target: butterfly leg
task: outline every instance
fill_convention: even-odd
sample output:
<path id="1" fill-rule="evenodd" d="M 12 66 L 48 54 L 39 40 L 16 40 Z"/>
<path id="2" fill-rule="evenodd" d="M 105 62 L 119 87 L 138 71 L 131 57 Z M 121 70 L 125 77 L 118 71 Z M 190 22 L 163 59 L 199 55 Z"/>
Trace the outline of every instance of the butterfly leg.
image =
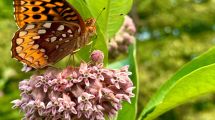
<path id="1" fill-rule="evenodd" d="M 70 54 L 67 62 L 66 66 L 69 66 L 71 63 L 71 57 L 74 55 Z"/>

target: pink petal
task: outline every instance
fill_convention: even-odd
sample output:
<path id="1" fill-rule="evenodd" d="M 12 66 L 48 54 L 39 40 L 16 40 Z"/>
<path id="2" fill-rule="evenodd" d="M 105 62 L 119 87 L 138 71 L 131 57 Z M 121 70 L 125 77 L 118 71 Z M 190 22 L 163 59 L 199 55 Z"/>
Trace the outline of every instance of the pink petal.
<path id="1" fill-rule="evenodd" d="M 48 86 L 46 85 L 44 85 L 43 90 L 45 93 L 48 91 Z"/>
<path id="2" fill-rule="evenodd" d="M 126 80 L 121 78 L 119 81 L 121 83 L 127 83 L 127 81 Z"/>
<path id="3" fill-rule="evenodd" d="M 79 77 L 78 79 L 73 79 L 72 82 L 74 83 L 78 83 L 82 81 L 83 79 L 83 77 Z"/>
<path id="4" fill-rule="evenodd" d="M 44 76 L 36 76 L 36 79 L 40 80 L 44 79 Z"/>
<path id="5" fill-rule="evenodd" d="M 52 107 L 52 114 L 55 115 L 56 113 L 57 112 L 55 107 Z"/>
<path id="6" fill-rule="evenodd" d="M 74 70 L 72 74 L 71 73 L 72 78 L 77 78 L 78 76 L 76 72 Z"/>
<path id="7" fill-rule="evenodd" d="M 102 97 L 102 93 L 100 89 L 98 95 L 99 99 L 103 98 Z"/>
<path id="8" fill-rule="evenodd" d="M 39 105 L 41 108 L 45 109 L 45 103 L 44 102 L 40 102 Z"/>
<path id="9" fill-rule="evenodd" d="M 84 114 L 86 118 L 88 118 L 89 119 L 91 114 L 88 112 Z"/>
<path id="10" fill-rule="evenodd" d="M 42 109 L 39 109 L 38 112 L 39 115 L 42 116 L 43 116 L 43 112 L 44 113 Z"/>
<path id="11" fill-rule="evenodd" d="M 23 64 L 23 69 L 22 67 L 21 71 L 26 72 L 28 72 L 32 70 L 32 67 L 30 67 L 25 64 Z"/>
<path id="12" fill-rule="evenodd" d="M 112 78 L 110 80 L 112 84 L 114 84 L 116 80 Z"/>
<path id="13" fill-rule="evenodd" d="M 95 106 L 100 110 L 106 110 L 100 105 Z"/>
<path id="14" fill-rule="evenodd" d="M 130 93 L 132 93 L 133 89 L 135 89 L 135 87 L 130 87 L 126 89 L 125 92 Z"/>
<path id="15" fill-rule="evenodd" d="M 64 116 L 66 120 L 67 119 L 70 120 L 71 118 L 68 112 L 64 112 Z"/>
<path id="16" fill-rule="evenodd" d="M 120 89 L 119 83 L 115 83 L 115 87 L 118 89 Z"/>
<path id="17" fill-rule="evenodd" d="M 80 110 L 84 110 L 84 106 L 85 107 L 83 103 L 80 103 L 78 106 L 79 111 Z"/>
<path id="18" fill-rule="evenodd" d="M 82 115 L 81 112 L 78 112 L 78 117 L 79 119 Z"/>
<path id="19" fill-rule="evenodd" d="M 58 110 L 58 112 L 63 112 L 65 110 L 63 106 L 60 106 Z"/>
<path id="20" fill-rule="evenodd" d="M 116 96 L 117 98 L 122 99 L 124 95 L 125 94 L 116 94 Z"/>
<path id="21" fill-rule="evenodd" d="M 86 77 L 84 80 L 86 86 L 88 87 L 90 84 L 88 79 Z"/>
<path id="22" fill-rule="evenodd" d="M 112 100 L 117 103 L 118 103 L 121 101 L 118 99 L 114 96 L 112 96 Z"/>
<path id="23" fill-rule="evenodd" d="M 114 93 L 113 92 L 113 91 L 107 88 L 103 88 L 100 90 L 106 94 Z"/>
<path id="24" fill-rule="evenodd" d="M 131 104 L 131 101 L 129 96 L 125 95 L 124 94 L 124 99 L 129 103 Z"/>
<path id="25" fill-rule="evenodd" d="M 36 101 L 31 100 L 31 101 L 27 103 L 27 106 L 31 107 L 34 106 L 35 102 Z"/>
<path id="26" fill-rule="evenodd" d="M 82 94 L 86 100 L 88 100 L 94 98 L 95 96 L 91 94 L 85 92 Z"/>
<path id="27" fill-rule="evenodd" d="M 36 86 L 37 88 L 41 86 L 42 84 L 43 83 L 39 82 L 35 84 L 35 88 Z"/>
<path id="28" fill-rule="evenodd" d="M 67 95 L 63 93 L 63 97 L 64 101 L 69 103 L 70 101 L 71 103 L 71 98 Z"/>
<path id="29" fill-rule="evenodd" d="M 47 109 L 51 108 L 53 105 L 51 101 L 49 102 L 48 103 L 46 106 Z"/>
<path id="30" fill-rule="evenodd" d="M 79 70 L 80 73 L 83 74 L 87 71 L 87 67 L 88 67 L 86 63 L 81 63 Z"/>
<path id="31" fill-rule="evenodd" d="M 82 102 L 83 101 L 82 96 L 79 96 L 78 99 L 78 103 Z"/>
<path id="32" fill-rule="evenodd" d="M 94 79 L 96 79 L 96 75 L 95 74 L 91 74 L 90 73 L 89 78 Z"/>
<path id="33" fill-rule="evenodd" d="M 20 100 L 12 100 L 14 101 L 10 102 L 14 104 L 12 108 L 14 108 L 19 107 L 22 103 L 22 101 Z"/>
<path id="34" fill-rule="evenodd" d="M 77 112 L 75 108 L 73 107 L 70 109 L 73 114 L 77 114 Z"/>
<path id="35" fill-rule="evenodd" d="M 99 77 L 100 80 L 103 81 L 104 81 L 104 79 L 103 75 L 100 74 Z"/>

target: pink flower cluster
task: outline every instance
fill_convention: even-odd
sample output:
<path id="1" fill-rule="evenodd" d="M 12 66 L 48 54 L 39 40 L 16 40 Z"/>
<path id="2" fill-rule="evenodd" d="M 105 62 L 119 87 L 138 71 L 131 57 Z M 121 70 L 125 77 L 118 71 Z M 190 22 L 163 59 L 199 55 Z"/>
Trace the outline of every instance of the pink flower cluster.
<path id="1" fill-rule="evenodd" d="M 110 40 L 109 47 L 109 57 L 113 59 L 120 55 L 121 54 L 126 53 L 128 50 L 129 45 L 133 43 L 134 43 L 135 39 L 134 35 L 136 32 L 136 28 L 133 21 L 129 16 L 125 16 L 125 18 L 124 22 L 122 26 L 116 35 Z"/>
<path id="2" fill-rule="evenodd" d="M 44 74 L 34 75 L 28 80 L 24 80 L 20 82 L 19 87 L 21 91 L 21 99 L 16 100 L 12 101 L 14 108 L 18 108 L 25 113 L 24 119 L 37 120 L 35 119 L 54 120 L 60 120 L 64 119 L 66 120 L 79 119 L 83 120 L 87 119 L 94 120 L 104 120 L 106 116 L 112 117 L 122 108 L 121 103 L 123 100 L 131 103 L 130 98 L 135 95 L 131 92 L 134 88 L 129 76 L 132 73 L 128 71 L 128 66 L 125 66 L 117 70 L 104 68 L 101 62 L 103 58 L 101 53 L 99 51 L 95 51 L 91 56 L 93 62 L 89 64 L 85 63 L 81 63 L 80 67 L 67 67 L 66 69 L 62 70 L 51 68 L 48 69 Z"/>

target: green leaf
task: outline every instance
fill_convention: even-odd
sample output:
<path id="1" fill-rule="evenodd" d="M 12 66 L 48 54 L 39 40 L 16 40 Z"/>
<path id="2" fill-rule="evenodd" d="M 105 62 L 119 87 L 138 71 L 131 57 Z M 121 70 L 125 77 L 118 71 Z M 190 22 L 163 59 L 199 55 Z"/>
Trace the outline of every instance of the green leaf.
<path id="1" fill-rule="evenodd" d="M 97 35 L 96 39 L 92 38 L 93 42 L 93 48 L 91 46 L 89 47 L 85 47 L 85 48 L 80 50 L 77 54 L 82 60 L 88 61 L 89 55 L 92 49 L 96 49 L 99 50 L 103 51 L 105 57 L 104 59 L 104 63 L 107 64 L 108 60 L 108 50 L 106 42 L 106 39 L 100 29 L 100 27 L 101 25 L 97 23 Z M 90 8 L 90 6 L 89 6 L 82 0 L 69 0 L 70 3 L 77 9 L 80 14 L 84 19 L 90 18 L 94 18 L 97 17 L 93 15 L 90 10 L 92 10 L 95 8 Z M 87 51 L 89 52 L 86 52 Z"/>
<path id="2" fill-rule="evenodd" d="M 176 73 L 176 74 L 161 87 L 142 112 L 139 118 L 139 120 L 143 119 L 146 120 L 150 120 L 154 119 L 163 113 L 192 99 L 195 99 L 203 94 L 215 92 L 215 63 L 214 65 L 215 60 L 215 47 L 204 54 L 193 60 Z"/>
<path id="3" fill-rule="evenodd" d="M 10 102 L 19 96 L 17 92 L 16 91 L 14 95 L 14 93 L 10 93 L 6 95 L 0 97 L 0 106 L 2 106 L 1 110 L 0 108 L 0 113 L 1 119 L 6 120 L 20 120 L 21 118 L 22 113 L 21 113 L 17 110 L 12 109 L 12 105 L 14 104 L 10 103 Z"/>
<path id="4" fill-rule="evenodd" d="M 92 17 L 92 15 L 89 9 L 86 4 L 83 0 L 68 0 L 68 1 L 80 14 L 83 19 L 86 19 Z"/>
<path id="5" fill-rule="evenodd" d="M 111 68 L 119 68 L 126 65 L 129 65 L 129 71 L 133 72 L 132 73 L 131 77 L 130 77 L 133 83 L 134 83 L 135 89 L 134 88 L 133 93 L 135 93 L 135 97 L 131 99 L 131 104 L 130 104 L 126 102 L 123 103 L 122 111 L 121 109 L 119 112 L 117 118 L 117 120 L 134 120 L 136 119 L 137 109 L 138 92 L 139 91 L 138 74 L 137 68 L 136 55 L 136 45 L 134 44 L 129 47 L 129 56 L 128 58 L 118 62 L 110 64 L 108 67 Z"/>
<path id="6" fill-rule="evenodd" d="M 123 15 L 127 14 L 130 10 L 133 2 L 133 0 L 95 0 L 85 0 L 87 4 L 88 5 L 91 12 L 96 19 L 97 17 L 97 21 L 100 26 L 99 27 L 101 28 L 101 32 L 103 33 L 105 37 L 110 38 L 115 35 L 117 31 L 118 31 L 122 24 L 124 19 Z M 106 10 L 102 11 L 104 7 L 105 9 Z M 102 14 L 99 16 L 100 12 Z"/>

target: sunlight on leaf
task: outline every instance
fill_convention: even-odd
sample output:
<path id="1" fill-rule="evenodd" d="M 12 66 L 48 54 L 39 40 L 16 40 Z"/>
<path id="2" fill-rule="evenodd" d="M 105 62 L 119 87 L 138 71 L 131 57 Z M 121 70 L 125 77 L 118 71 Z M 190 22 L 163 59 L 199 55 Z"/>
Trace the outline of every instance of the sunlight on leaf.
<path id="1" fill-rule="evenodd" d="M 96 49 L 100 50 L 104 52 L 105 57 L 104 61 L 106 65 L 108 61 L 108 51 L 106 41 L 106 39 L 100 29 L 100 25 L 101 26 L 97 21 L 96 25 L 97 23 L 97 35 L 96 39 L 92 38 L 93 42 L 92 44 L 94 47 L 95 48 L 87 47 L 86 48 L 79 51 L 78 54 L 80 58 L 86 61 L 89 57 L 90 51 L 92 49 Z M 89 8 L 91 6 L 87 6 L 87 5 L 84 1 L 80 0 L 69 0 L 70 3 L 80 12 L 81 16 L 83 16 L 84 19 L 91 18 L 96 18 L 96 15 L 92 14 Z M 92 8 L 90 9 L 95 9 L 93 8 Z M 89 52 L 86 52 L 87 51 Z"/>
<path id="2" fill-rule="evenodd" d="M 139 120 L 143 119 L 146 120 L 151 120 L 157 117 L 163 113 L 183 103 L 187 102 L 192 99 L 196 98 L 202 95 L 202 94 L 211 93 L 215 91 L 215 64 L 213 64 L 215 61 L 215 47 L 204 54 L 190 62 L 175 74 L 170 80 L 166 82 L 150 101 L 141 114 L 139 118 Z"/>
<path id="3" fill-rule="evenodd" d="M 98 20 L 99 26 L 100 24 L 101 31 L 106 37 L 110 38 L 115 35 L 117 31 L 118 31 L 122 24 L 124 19 L 124 15 L 125 15 L 130 11 L 133 1 L 134 0 L 96 0 L 96 3 L 95 0 L 86 0 L 87 5 L 88 5 L 91 12 L 92 12 L 93 16 L 97 18 L 100 13 L 102 14 L 99 16 Z M 102 9 L 103 10 L 104 7 L 106 9 L 101 13 Z"/>

